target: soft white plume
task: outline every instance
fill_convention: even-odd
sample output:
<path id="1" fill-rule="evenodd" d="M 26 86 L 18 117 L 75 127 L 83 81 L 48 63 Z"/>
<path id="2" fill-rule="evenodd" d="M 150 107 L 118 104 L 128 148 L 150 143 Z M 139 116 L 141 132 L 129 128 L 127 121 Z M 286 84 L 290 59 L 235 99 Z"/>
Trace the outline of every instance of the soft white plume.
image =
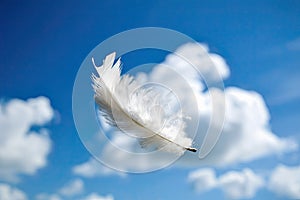
<path id="1" fill-rule="evenodd" d="M 116 53 L 112 53 L 106 57 L 102 66 L 97 67 L 93 58 L 92 60 L 99 76 L 92 74 L 93 86 L 95 93 L 95 100 L 98 105 L 101 112 L 110 125 L 113 125 L 128 135 L 137 138 L 142 148 L 159 149 L 178 154 L 183 154 L 185 150 L 187 150 L 195 152 L 197 149 L 191 148 L 192 140 L 186 136 L 184 117 L 181 112 L 175 113 L 175 115 L 169 115 L 164 110 L 164 104 L 169 100 L 167 95 L 158 91 L 151 87 L 143 88 L 132 76 L 126 75 L 121 76 L 121 63 L 119 58 L 114 65 L 115 57 Z"/>

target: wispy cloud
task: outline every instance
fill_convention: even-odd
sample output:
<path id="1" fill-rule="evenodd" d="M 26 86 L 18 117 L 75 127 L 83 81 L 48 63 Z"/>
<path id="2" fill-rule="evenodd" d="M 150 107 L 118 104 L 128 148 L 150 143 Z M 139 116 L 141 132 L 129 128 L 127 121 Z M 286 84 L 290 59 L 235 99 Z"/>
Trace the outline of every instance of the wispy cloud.
<path id="1" fill-rule="evenodd" d="M 300 51 L 300 37 L 299 37 L 295 39 L 286 43 L 286 48 L 291 51 Z"/>
<path id="2" fill-rule="evenodd" d="M 276 69 L 271 71 L 267 73 L 259 79 L 259 82 L 261 86 L 265 91 L 266 89 L 266 96 L 267 100 L 270 105 L 280 105 L 292 102 L 292 101 L 299 100 L 300 98 L 300 92 L 299 88 L 300 82 L 300 74 L 298 71 L 292 70 L 287 70 L 284 68 L 280 69 Z"/>
<path id="3" fill-rule="evenodd" d="M 292 102 L 290 101 L 299 100 L 300 98 L 300 92 L 299 88 L 300 82 L 300 78 L 299 80 L 300 75 L 298 74 L 292 74 L 288 75 L 281 81 L 276 84 L 278 85 L 274 87 L 274 92 L 272 92 L 270 99 L 271 103 L 277 105 Z"/>
<path id="4" fill-rule="evenodd" d="M 293 39 L 292 39 L 282 43 L 273 45 L 272 47 L 268 47 L 268 48 L 262 51 L 262 55 L 267 56 L 274 56 L 283 55 L 283 54 L 287 55 L 291 53 L 300 51 L 300 37 L 298 37 Z"/>

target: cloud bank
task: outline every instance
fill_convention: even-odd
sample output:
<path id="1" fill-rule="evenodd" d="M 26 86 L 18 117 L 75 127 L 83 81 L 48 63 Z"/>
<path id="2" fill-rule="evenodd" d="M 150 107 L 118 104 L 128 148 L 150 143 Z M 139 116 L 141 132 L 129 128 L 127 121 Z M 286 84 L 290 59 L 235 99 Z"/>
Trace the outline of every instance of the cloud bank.
<path id="1" fill-rule="evenodd" d="M 300 166 L 288 166 L 281 164 L 270 170 L 270 174 L 264 177 L 255 173 L 250 169 L 246 168 L 241 171 L 230 171 L 223 174 L 218 177 L 216 175 L 216 171 L 212 168 L 204 168 L 193 171 L 189 173 L 187 178 L 188 182 L 192 185 L 195 191 L 199 193 L 204 193 L 216 189 L 221 189 L 227 198 L 234 199 L 249 199 L 254 198 L 257 192 L 261 189 L 267 189 L 281 197 L 291 199 L 300 199 Z"/>
<path id="2" fill-rule="evenodd" d="M 272 155 L 278 155 L 298 149 L 298 144 L 294 141 L 288 138 L 281 138 L 274 134 L 270 128 L 270 115 L 267 107 L 261 95 L 254 91 L 249 91 L 236 87 L 231 87 L 223 88 L 222 81 L 230 75 L 229 68 L 223 58 L 217 54 L 211 53 L 206 45 L 196 43 L 194 44 L 190 43 L 182 46 L 173 54 L 168 55 L 165 61 L 161 64 L 155 66 L 149 74 L 141 73 L 137 75 L 137 79 L 143 83 L 152 82 L 158 83 L 172 89 L 179 99 L 184 113 L 189 113 L 190 119 L 199 119 L 198 130 L 195 123 L 187 120 L 187 128 L 186 132 L 193 136 L 193 131 L 197 130 L 196 136 L 194 140 L 194 145 L 201 149 L 199 151 L 207 151 L 208 155 L 201 159 L 199 159 L 197 154 L 188 152 L 176 162 L 176 166 L 187 167 L 207 166 L 220 167 L 227 167 L 234 164 L 251 162 L 253 160 Z M 137 157 L 136 154 L 129 154 L 120 152 L 117 148 L 113 148 L 108 144 L 103 150 L 99 158 L 107 163 L 112 167 L 124 171 L 141 171 L 153 170 L 164 164 L 165 156 L 153 156 Z M 120 147 L 128 151 L 139 149 L 138 143 L 133 141 L 129 136 L 115 133 L 110 141 L 117 146 L 122 140 Z"/>
<path id="3" fill-rule="evenodd" d="M 225 118 L 222 131 L 219 140 L 208 156 L 200 161 L 193 160 L 189 157 L 183 158 L 181 159 L 189 165 L 193 164 L 196 165 L 198 164 L 209 165 L 220 167 L 228 166 L 233 164 L 249 162 L 262 157 L 272 155 L 277 155 L 297 149 L 298 145 L 296 142 L 291 139 L 277 137 L 270 129 L 269 122 L 270 118 L 268 110 L 261 95 L 253 91 L 248 91 L 235 87 L 228 87 L 223 92 L 225 99 Z M 207 119 L 209 115 L 209 111 L 203 115 L 202 119 Z M 212 105 L 207 105 L 205 106 L 209 107 Z M 202 127 L 206 127 L 205 123 Z"/>

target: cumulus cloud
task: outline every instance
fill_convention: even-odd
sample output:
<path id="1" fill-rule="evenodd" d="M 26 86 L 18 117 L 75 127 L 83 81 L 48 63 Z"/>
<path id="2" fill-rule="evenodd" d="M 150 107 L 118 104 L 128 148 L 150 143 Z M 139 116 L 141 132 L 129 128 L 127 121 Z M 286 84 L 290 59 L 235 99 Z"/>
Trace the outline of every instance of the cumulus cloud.
<path id="1" fill-rule="evenodd" d="M 4 184 L 0 184 L 0 199 L 3 200 L 27 200 L 26 194 L 22 191 L 16 188 L 9 186 L 11 185 Z"/>
<path id="2" fill-rule="evenodd" d="M 51 141 L 48 135 L 47 130 L 42 127 L 53 118 L 54 112 L 50 104 L 50 100 L 45 97 L 36 97 L 25 101 L 18 99 L 13 99 L 5 103 L 0 104 L 0 179 L 10 181 L 14 181 L 18 180 L 18 174 L 27 174 L 32 175 L 39 169 L 43 167 L 47 164 L 47 156 L 51 149 Z M 35 129 L 31 129 L 34 125 Z"/>
<path id="3" fill-rule="evenodd" d="M 228 198 L 233 199 L 249 199 L 254 197 L 256 193 L 260 188 L 264 187 L 264 182 L 263 178 L 257 175 L 250 169 L 245 169 L 239 172 L 237 171 L 230 171 L 224 174 L 217 178 L 213 169 L 208 168 L 204 168 L 191 172 L 188 177 L 188 181 L 192 184 L 197 192 L 204 192 L 213 189 L 221 189 Z"/>
<path id="4" fill-rule="evenodd" d="M 193 89 L 193 94 L 187 92 L 188 88 L 179 88 L 183 86 L 179 83 L 178 79 L 173 76 L 168 76 L 167 72 L 163 73 L 163 67 L 157 66 L 148 76 L 151 81 L 161 83 L 171 88 L 175 88 L 176 95 L 186 97 L 181 101 L 182 105 L 193 105 L 191 100 L 195 94 L 198 107 L 199 115 L 191 112 L 193 117 L 199 117 L 200 121 L 198 131 L 194 143 L 202 145 L 200 150 L 210 152 L 210 147 L 214 146 L 208 156 L 201 160 L 194 158 L 191 154 L 187 154 L 181 160 L 183 164 L 189 165 L 209 164 L 215 166 L 227 166 L 233 164 L 244 162 L 248 162 L 268 155 L 277 154 L 296 149 L 297 145 L 294 141 L 284 138 L 280 138 L 271 131 L 269 123 L 270 118 L 268 109 L 261 95 L 253 91 L 248 91 L 235 87 L 229 87 L 222 90 L 222 84 L 218 88 L 212 87 L 208 83 L 209 90 L 199 90 L 205 82 L 217 82 L 229 76 L 229 69 L 224 59 L 217 55 L 210 53 L 205 45 L 197 44 L 186 44 L 179 48 L 175 53 L 182 55 L 200 72 L 201 77 L 197 76 L 195 72 L 186 64 L 182 64 L 179 57 L 172 54 L 168 56 L 164 64 L 171 67 L 188 81 L 189 85 Z M 221 61 L 216 62 L 213 57 L 220 57 Z M 196 107 L 190 106 L 194 111 Z M 214 145 L 217 139 L 218 140 L 215 146 Z M 169 60 L 177 60 L 173 62 Z"/>
<path id="5" fill-rule="evenodd" d="M 236 87 L 228 87 L 223 89 L 221 84 L 222 80 L 229 76 L 229 69 L 224 59 L 220 56 L 209 52 L 207 46 L 200 44 L 193 44 L 189 43 L 180 47 L 174 54 L 170 54 L 163 63 L 154 67 L 152 71 L 148 74 L 141 73 L 137 75 L 137 79 L 143 83 L 152 82 L 158 83 L 170 88 L 177 96 L 180 101 L 183 112 L 191 117 L 191 120 L 187 120 L 186 132 L 190 137 L 194 137 L 194 145 L 200 149 L 200 155 L 188 152 L 177 161 L 177 166 L 193 167 L 202 166 L 209 166 L 224 167 L 240 163 L 246 163 L 266 156 L 275 155 L 279 155 L 289 151 L 293 151 L 298 148 L 298 144 L 294 141 L 288 138 L 281 138 L 274 134 L 270 128 L 270 115 L 267 107 L 261 95 L 254 91 L 249 91 Z M 126 151 L 139 153 L 136 149 L 140 148 L 137 142 L 132 138 L 124 134 L 114 134 L 110 142 L 119 147 L 118 149 L 109 144 L 104 147 L 100 155 L 100 159 L 112 167 L 124 171 L 151 171 L 167 165 L 165 155 L 154 156 L 147 154 L 142 155 L 130 154 L 126 152 L 121 152 L 120 147 Z M 196 137 L 194 133 L 197 129 Z"/>
<path id="6" fill-rule="evenodd" d="M 114 200 L 114 197 L 112 195 L 102 196 L 96 193 L 91 193 L 90 195 L 86 196 L 87 197 L 80 199 L 83 200 Z"/>
<path id="7" fill-rule="evenodd" d="M 196 192 L 205 192 L 210 190 L 214 188 L 218 185 L 218 180 L 216 179 L 216 175 L 214 170 L 211 168 L 205 168 L 197 170 L 196 170 L 192 172 L 188 175 L 188 180 L 193 186 Z"/>
<path id="8" fill-rule="evenodd" d="M 84 189 L 84 182 L 80 179 L 75 179 L 71 181 L 61 188 L 59 191 L 60 194 L 67 197 L 71 197 L 83 193 Z"/>
<path id="9" fill-rule="evenodd" d="M 279 195 L 293 199 L 300 199 L 300 166 L 297 166 L 291 167 L 283 165 L 278 165 L 272 172 L 269 179 L 268 188 L 275 193 Z"/>
<path id="10" fill-rule="evenodd" d="M 255 174 L 252 170 L 248 169 L 244 169 L 243 171 L 239 172 L 234 171 L 228 172 L 220 177 L 219 178 L 219 183 L 220 187 L 228 197 L 234 199 L 249 198 L 253 198 L 258 190 L 264 186 L 264 182 L 263 178 Z"/>
<path id="11" fill-rule="evenodd" d="M 209 164 L 215 166 L 227 166 L 232 164 L 249 162 L 256 159 L 266 156 L 280 154 L 289 151 L 295 150 L 298 146 L 296 142 L 287 138 L 281 138 L 275 135 L 269 128 L 269 122 L 270 116 L 266 105 L 261 95 L 253 91 L 246 91 L 242 89 L 234 87 L 229 87 L 224 90 L 225 104 L 225 118 L 221 134 L 217 143 L 212 150 L 209 155 L 202 160 L 201 161 L 193 160 L 189 157 L 181 159 L 188 164 Z M 210 115 L 210 111 L 202 115 L 203 122 L 202 127 L 205 127 L 205 120 Z M 209 104 L 205 107 L 211 107 Z M 211 134 L 208 131 L 207 134 Z M 205 129 L 200 129 L 200 131 Z"/>
<path id="12" fill-rule="evenodd" d="M 225 61 L 220 55 L 213 53 L 209 52 L 209 49 L 207 45 L 198 43 L 188 43 L 181 46 L 176 50 L 175 54 L 171 54 L 166 57 L 164 64 L 171 66 L 175 66 L 176 70 L 179 70 L 184 73 L 184 76 L 189 77 L 194 75 L 195 71 L 191 70 L 191 66 L 197 70 L 196 73 L 200 73 L 201 79 L 202 79 L 209 83 L 221 81 L 225 79 L 230 75 L 230 71 L 228 66 Z"/>
<path id="13" fill-rule="evenodd" d="M 125 173 L 117 172 L 117 171 L 107 167 L 102 164 L 98 161 L 92 158 L 91 157 L 88 161 L 81 164 L 77 165 L 72 168 L 73 173 L 76 175 L 83 176 L 81 177 L 91 178 L 101 176 L 117 175 L 123 177 L 127 175 Z"/>

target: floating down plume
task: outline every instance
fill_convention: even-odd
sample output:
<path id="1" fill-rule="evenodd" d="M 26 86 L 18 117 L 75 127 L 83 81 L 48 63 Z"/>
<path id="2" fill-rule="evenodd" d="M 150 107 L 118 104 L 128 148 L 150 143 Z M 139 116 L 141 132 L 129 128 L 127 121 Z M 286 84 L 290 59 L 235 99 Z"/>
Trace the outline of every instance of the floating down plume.
<path id="1" fill-rule="evenodd" d="M 182 154 L 186 150 L 194 152 L 198 150 L 191 147 L 192 141 L 191 139 L 185 136 L 184 127 L 185 129 L 185 123 L 181 114 L 176 114 L 172 117 L 166 116 L 161 104 L 162 94 L 156 91 L 152 88 L 142 89 L 132 76 L 126 75 L 121 76 L 121 62 L 119 58 L 114 64 L 116 54 L 115 52 L 107 55 L 101 67 L 96 66 L 94 59 L 92 58 L 93 64 L 99 76 L 92 74 L 93 88 L 95 92 L 95 100 L 99 107 L 101 113 L 109 124 L 116 127 L 131 136 L 137 138 L 141 147 L 146 148 L 162 149 L 162 150 L 174 153 Z"/>

